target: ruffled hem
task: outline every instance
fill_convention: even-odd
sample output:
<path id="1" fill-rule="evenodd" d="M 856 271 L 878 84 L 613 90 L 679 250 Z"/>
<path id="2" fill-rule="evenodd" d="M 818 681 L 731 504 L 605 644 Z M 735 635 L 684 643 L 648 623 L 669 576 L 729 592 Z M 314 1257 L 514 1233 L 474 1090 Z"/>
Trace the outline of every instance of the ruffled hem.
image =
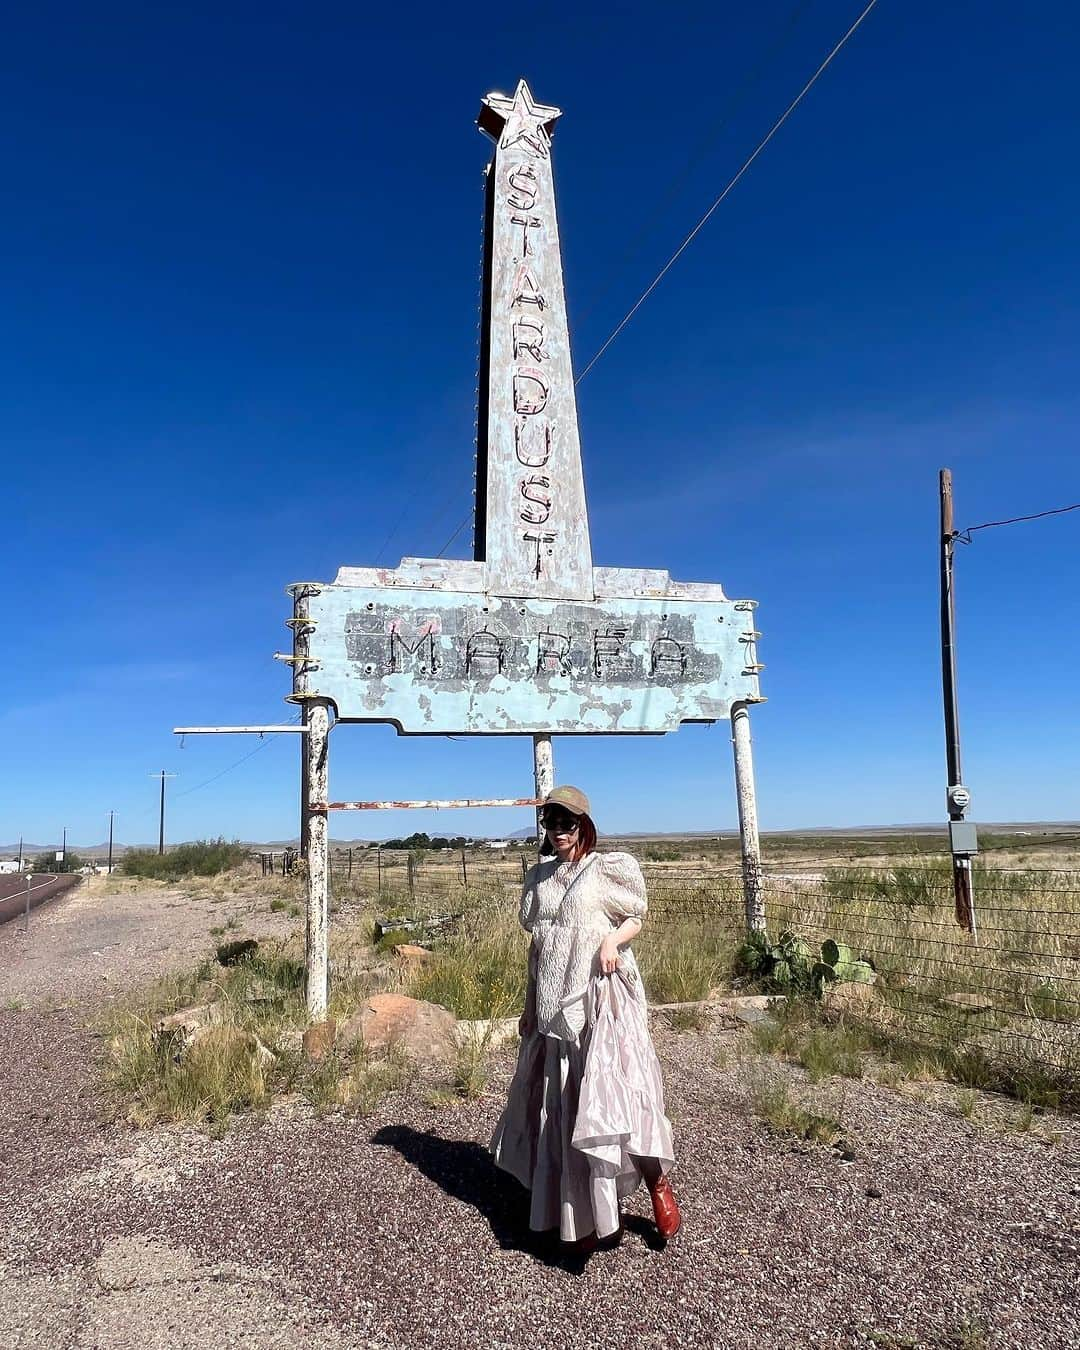
<path id="1" fill-rule="evenodd" d="M 494 1131 L 490 1147 L 495 1162 L 530 1191 L 530 1227 L 539 1231 L 558 1227 L 563 1241 L 575 1241 L 594 1232 L 601 1238 L 614 1234 L 620 1223 L 619 1205 L 642 1184 L 641 1159 L 656 1159 L 664 1173 L 675 1164 L 671 1126 L 665 1114 L 660 1070 L 648 1030 L 646 1011 L 630 978 L 620 975 L 593 979 L 589 987 L 590 1028 L 578 1041 L 560 1040 L 535 1031 L 522 1041 L 506 1107 Z"/>

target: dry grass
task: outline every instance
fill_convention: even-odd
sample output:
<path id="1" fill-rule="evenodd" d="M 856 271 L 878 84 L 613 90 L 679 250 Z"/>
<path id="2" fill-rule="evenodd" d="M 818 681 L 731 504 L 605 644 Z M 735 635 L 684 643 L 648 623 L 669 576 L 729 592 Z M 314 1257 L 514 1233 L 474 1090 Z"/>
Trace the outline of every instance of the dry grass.
<path id="1" fill-rule="evenodd" d="M 1075 1106 L 1080 1098 L 1080 886 L 1070 873 L 978 871 L 975 888 L 979 930 L 977 944 L 959 929 L 953 916 L 949 864 L 899 862 L 885 871 L 843 869 L 822 881 L 773 883 L 768 889 L 767 912 L 771 931 L 791 930 L 816 943 L 830 936 L 848 944 L 877 967 L 880 1000 L 872 1023 L 875 1037 L 897 1056 L 930 1061 L 947 1076 L 974 1087 L 994 1088 L 1052 1104 Z"/>
<path id="2" fill-rule="evenodd" d="M 299 1091 L 319 1110 L 344 1109 L 366 1113 L 383 1093 L 401 1085 L 407 1075 L 403 1059 L 395 1051 L 382 1059 L 370 1056 L 360 1045 L 330 1054 L 320 1064 L 308 1064 L 302 1056 L 300 1040 L 308 1020 L 303 995 L 304 973 L 302 946 L 295 939 L 264 944 L 252 959 L 224 968 L 209 958 L 192 970 L 161 979 L 107 1014 L 103 1027 L 106 1039 L 103 1068 L 118 1113 L 137 1126 L 167 1121 L 198 1123 L 220 1131 L 233 1114 L 266 1108 L 276 1096 Z M 214 1026 L 182 1055 L 154 1032 L 155 1023 L 167 1013 L 208 1003 L 215 1005 Z M 347 1018 L 371 986 L 345 963 L 330 1013 Z"/>
<path id="3" fill-rule="evenodd" d="M 522 1011 L 526 989 L 528 938 L 518 926 L 516 906 L 509 906 L 501 893 L 474 896 L 474 903 L 463 917 L 461 929 L 436 948 L 436 959 L 417 968 L 408 978 L 404 987 L 408 995 L 444 1006 L 460 1018 L 471 1020 L 496 1020 Z"/>
<path id="4" fill-rule="evenodd" d="M 808 1109 L 793 1093 L 791 1085 L 781 1074 L 759 1069 L 752 1072 L 749 1087 L 749 1098 L 754 1114 L 766 1124 L 773 1133 L 821 1144 L 832 1147 L 841 1143 L 843 1136 L 841 1122 L 831 1116 Z"/>

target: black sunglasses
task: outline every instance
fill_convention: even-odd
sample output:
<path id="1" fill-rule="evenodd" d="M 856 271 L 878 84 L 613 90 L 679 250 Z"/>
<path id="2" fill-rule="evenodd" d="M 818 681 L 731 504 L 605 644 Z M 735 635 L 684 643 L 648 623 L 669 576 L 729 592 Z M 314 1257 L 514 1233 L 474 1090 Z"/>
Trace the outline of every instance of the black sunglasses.
<path id="1" fill-rule="evenodd" d="M 579 827 L 579 820 L 573 816 L 560 814 L 543 814 L 540 819 L 544 828 L 550 830 L 563 831 L 567 833 L 574 833 Z"/>

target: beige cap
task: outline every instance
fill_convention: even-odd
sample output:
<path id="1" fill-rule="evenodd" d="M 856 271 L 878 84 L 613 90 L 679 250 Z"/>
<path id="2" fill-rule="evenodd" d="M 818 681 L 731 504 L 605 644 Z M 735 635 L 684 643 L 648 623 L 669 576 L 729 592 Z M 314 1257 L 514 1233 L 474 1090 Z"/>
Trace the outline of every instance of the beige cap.
<path id="1" fill-rule="evenodd" d="M 586 795 L 579 788 L 567 785 L 554 788 L 544 800 L 542 806 L 555 805 L 560 805 L 574 815 L 590 815 L 590 803 Z"/>

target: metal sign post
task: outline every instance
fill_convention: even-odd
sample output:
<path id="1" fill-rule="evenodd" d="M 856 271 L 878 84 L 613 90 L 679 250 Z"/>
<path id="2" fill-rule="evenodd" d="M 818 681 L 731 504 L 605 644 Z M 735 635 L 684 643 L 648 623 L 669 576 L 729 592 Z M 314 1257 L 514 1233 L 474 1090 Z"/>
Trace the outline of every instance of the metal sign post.
<path id="1" fill-rule="evenodd" d="M 759 694 L 753 600 L 732 601 L 718 584 L 676 582 L 663 570 L 596 567 L 592 562 L 551 163 L 552 128 L 561 110 L 537 103 L 523 80 L 512 94 L 485 97 L 477 124 L 496 144 L 487 179 L 474 559 L 405 558 L 397 568 L 341 567 L 333 583 L 301 582 L 289 587 L 293 602 L 292 695 L 307 711 L 308 919 L 308 1010 L 314 1020 L 326 1015 L 326 811 L 352 804 L 328 802 L 327 776 L 329 709 L 337 722 L 390 722 L 403 734 L 526 734 L 533 738 L 535 795 L 543 797 L 553 784 L 552 734 L 652 734 L 676 731 L 683 722 L 711 723 L 738 713 L 734 728 L 748 924 L 763 926 L 748 712 Z"/>

